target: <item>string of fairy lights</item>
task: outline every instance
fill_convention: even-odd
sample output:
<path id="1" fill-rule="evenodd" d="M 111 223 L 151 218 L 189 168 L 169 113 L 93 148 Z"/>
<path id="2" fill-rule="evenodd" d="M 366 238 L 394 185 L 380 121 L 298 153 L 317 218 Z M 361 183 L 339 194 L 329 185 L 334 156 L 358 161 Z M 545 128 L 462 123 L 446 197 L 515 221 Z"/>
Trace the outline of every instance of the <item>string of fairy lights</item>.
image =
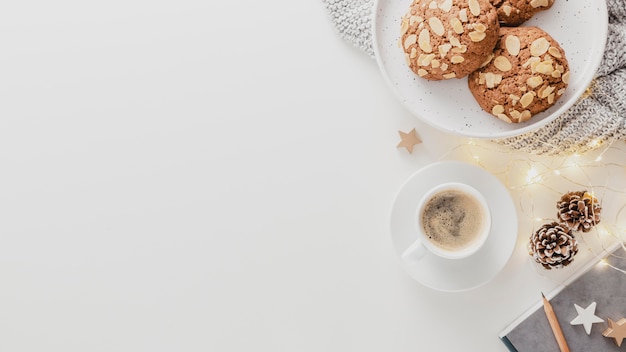
<path id="1" fill-rule="evenodd" d="M 626 143 L 613 140 L 608 142 L 597 139 L 588 144 L 588 151 L 567 156 L 537 156 L 504 148 L 489 141 L 469 139 L 466 143 L 458 144 L 442 156 L 441 159 L 460 159 L 480 166 L 499 178 L 518 200 L 518 208 L 521 215 L 520 220 L 532 225 L 532 232 L 543 223 L 556 220 L 549 214 L 556 215 L 556 202 L 544 201 L 542 198 L 560 196 L 566 192 L 584 190 L 589 192 L 601 202 L 603 210 L 601 221 L 589 232 L 576 238 L 598 262 L 602 266 L 606 266 L 625 274 L 626 268 L 618 268 L 605 259 L 610 256 L 626 258 L 626 184 L 618 184 L 626 182 Z M 546 205 L 552 205 L 551 210 L 544 210 Z M 623 251 L 612 251 L 620 246 Z M 614 158 L 625 162 L 614 162 Z"/>

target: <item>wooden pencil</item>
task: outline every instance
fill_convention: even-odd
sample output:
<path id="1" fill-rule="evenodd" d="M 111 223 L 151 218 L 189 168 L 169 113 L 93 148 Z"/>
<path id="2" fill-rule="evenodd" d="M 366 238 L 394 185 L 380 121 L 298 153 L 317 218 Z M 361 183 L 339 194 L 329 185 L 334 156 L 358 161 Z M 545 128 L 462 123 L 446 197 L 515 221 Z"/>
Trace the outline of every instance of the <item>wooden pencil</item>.
<path id="1" fill-rule="evenodd" d="M 542 292 L 542 295 L 544 310 L 550 325 L 559 347 L 561 352 L 570 352 L 569 348 L 566 341 L 559 324 L 558 320 L 550 303 Z"/>

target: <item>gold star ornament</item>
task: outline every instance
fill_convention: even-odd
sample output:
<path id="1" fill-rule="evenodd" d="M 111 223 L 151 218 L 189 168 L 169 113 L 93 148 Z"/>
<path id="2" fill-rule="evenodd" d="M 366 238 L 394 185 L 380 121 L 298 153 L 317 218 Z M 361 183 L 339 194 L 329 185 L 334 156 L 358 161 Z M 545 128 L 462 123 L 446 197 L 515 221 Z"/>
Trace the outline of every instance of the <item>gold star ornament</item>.
<path id="1" fill-rule="evenodd" d="M 409 133 L 405 133 L 401 131 L 398 131 L 402 140 L 401 141 L 397 146 L 397 148 L 401 148 L 402 147 L 406 148 L 409 153 L 413 153 L 413 147 L 417 144 L 423 143 L 422 142 L 417 135 L 414 127 Z"/>
<path id="2" fill-rule="evenodd" d="M 609 327 L 601 334 L 606 337 L 614 338 L 617 345 L 619 347 L 621 346 L 622 342 L 626 337 L 626 318 L 623 318 L 616 322 L 608 318 L 608 323 Z"/>

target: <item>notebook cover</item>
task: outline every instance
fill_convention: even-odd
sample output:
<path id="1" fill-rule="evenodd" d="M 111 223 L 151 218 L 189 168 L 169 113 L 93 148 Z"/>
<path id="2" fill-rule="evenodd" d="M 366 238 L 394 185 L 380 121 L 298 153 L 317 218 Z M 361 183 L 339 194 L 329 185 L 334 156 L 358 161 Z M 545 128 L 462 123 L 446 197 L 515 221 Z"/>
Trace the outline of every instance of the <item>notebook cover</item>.
<path id="1" fill-rule="evenodd" d="M 568 282 L 547 295 L 557 317 L 566 340 L 571 351 L 626 351 L 626 341 L 623 342 L 621 348 L 616 345 L 615 339 L 602 336 L 602 332 L 609 327 L 607 322 L 608 318 L 616 321 L 626 316 L 626 274 L 606 266 L 597 265 L 592 261 Z M 559 348 L 546 317 L 540 298 L 537 304 L 503 330 L 499 337 L 511 352 L 525 352 L 558 351 Z M 570 322 L 578 315 L 574 303 L 585 309 L 593 302 L 597 303 L 595 315 L 603 319 L 605 323 L 593 323 L 590 335 L 585 332 L 583 325 L 571 325 Z M 621 269 L 626 269 L 626 252 L 619 246 L 612 254 L 606 258 L 607 262 Z"/>

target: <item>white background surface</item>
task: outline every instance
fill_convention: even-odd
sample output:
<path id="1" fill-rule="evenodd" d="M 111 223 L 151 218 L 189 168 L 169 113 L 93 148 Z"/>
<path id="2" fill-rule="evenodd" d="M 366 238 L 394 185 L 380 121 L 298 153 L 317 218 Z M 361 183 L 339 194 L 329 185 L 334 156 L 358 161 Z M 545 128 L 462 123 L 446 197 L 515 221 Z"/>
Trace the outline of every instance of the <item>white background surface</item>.
<path id="1" fill-rule="evenodd" d="M 389 237 L 389 211 L 396 191 L 408 176 L 460 141 L 423 126 L 402 107 L 385 84 L 373 60 L 341 40 L 334 31 L 321 1 L 169 1 L 121 0 L 89 2 L 64 0 L 7 2 L 0 13 L 0 351 L 461 351 L 505 351 L 496 334 L 538 299 L 539 291 L 554 288 L 554 281 L 532 270 L 523 248 L 527 235 L 521 234 L 514 255 L 500 275 L 484 287 L 462 294 L 440 293 L 421 286 L 402 270 Z M 424 142 L 412 155 L 397 147 L 399 130 L 407 131 L 416 126 Z"/>

